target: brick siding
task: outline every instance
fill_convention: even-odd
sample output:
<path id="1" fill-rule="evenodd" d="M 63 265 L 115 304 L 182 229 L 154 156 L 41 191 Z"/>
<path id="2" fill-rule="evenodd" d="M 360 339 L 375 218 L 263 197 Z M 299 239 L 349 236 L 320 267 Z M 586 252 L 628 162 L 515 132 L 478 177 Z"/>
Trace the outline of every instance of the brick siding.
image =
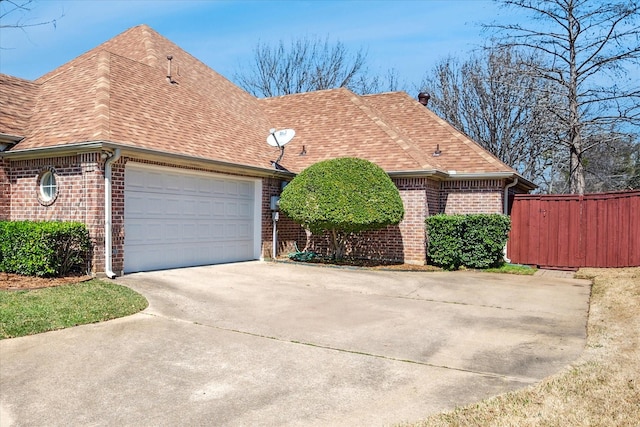
<path id="1" fill-rule="evenodd" d="M 458 181 L 442 181 L 440 200 L 440 212 L 448 214 L 492 213 L 502 213 L 503 207 L 502 202 L 503 198 L 504 180 L 462 180 Z"/>
<path id="2" fill-rule="evenodd" d="M 21 220 L 52 220 L 79 221 L 86 224 L 92 237 L 93 248 L 92 273 L 104 272 L 104 161 L 97 152 L 72 156 L 12 161 L 0 158 L 0 219 Z M 439 213 L 501 213 L 504 180 L 477 180 L 437 181 L 424 178 L 398 178 L 393 180 L 398 188 L 405 208 L 405 217 L 399 225 L 362 233 L 348 240 L 347 255 L 362 258 L 376 258 L 411 263 L 426 263 L 426 239 L 424 221 L 427 216 Z M 167 163 L 124 157 L 112 164 L 112 249 L 112 267 L 114 272 L 121 273 L 124 267 L 124 186 L 125 166 L 128 161 L 216 173 L 221 172 L 192 166 L 178 166 Z M 281 193 L 282 179 L 262 178 L 262 258 L 272 258 L 272 219 L 270 207 L 270 197 Z M 277 227 L 278 255 L 282 256 L 294 251 L 296 247 L 302 251 L 306 243 L 306 231 L 281 212 Z M 59 190 L 56 202 L 47 206 L 39 201 L 38 177 L 46 167 L 55 170 Z M 329 252 L 329 238 L 327 234 L 320 236 L 312 236 L 310 249 L 326 256 Z"/>
<path id="3" fill-rule="evenodd" d="M 103 207 L 103 183 L 102 162 L 99 152 L 72 156 L 5 162 L 11 165 L 8 169 L 8 179 L 11 188 L 9 196 L 2 199 L 9 202 L 8 209 L 3 205 L 3 219 L 42 221 L 54 220 L 67 221 L 78 221 L 86 224 L 92 238 L 93 252 L 92 271 L 101 271 L 103 264 L 100 254 L 103 254 L 103 226 L 104 222 Z M 58 192 L 55 202 L 49 205 L 41 203 L 38 197 L 39 191 L 38 178 L 44 169 L 54 170 Z"/>
<path id="4" fill-rule="evenodd" d="M 11 193 L 9 162 L 5 159 L 0 157 L 0 220 L 10 220 Z"/>

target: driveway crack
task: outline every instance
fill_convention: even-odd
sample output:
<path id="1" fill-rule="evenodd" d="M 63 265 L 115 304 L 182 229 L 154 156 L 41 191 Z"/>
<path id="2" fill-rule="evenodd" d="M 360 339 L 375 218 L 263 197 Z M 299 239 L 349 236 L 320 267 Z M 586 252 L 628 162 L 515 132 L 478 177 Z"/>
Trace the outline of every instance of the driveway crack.
<path id="1" fill-rule="evenodd" d="M 291 344 L 300 345 L 343 353 L 358 355 L 396 362 L 413 364 L 428 367 L 468 373 L 485 377 L 499 379 L 507 381 L 523 382 L 530 384 L 539 381 L 538 379 L 521 376 L 513 376 L 478 370 L 468 369 L 413 360 L 378 354 L 362 351 L 346 349 L 322 344 L 283 338 L 242 330 L 203 323 L 165 316 L 153 313 L 143 313 L 154 317 L 163 318 L 169 320 L 183 322 L 227 332 L 236 333 L 253 337 Z"/>

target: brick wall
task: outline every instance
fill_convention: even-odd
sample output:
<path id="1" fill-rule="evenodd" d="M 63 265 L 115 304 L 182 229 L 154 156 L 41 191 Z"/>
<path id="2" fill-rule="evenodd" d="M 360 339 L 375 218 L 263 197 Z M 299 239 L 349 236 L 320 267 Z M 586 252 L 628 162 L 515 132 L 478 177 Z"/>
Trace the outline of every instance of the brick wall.
<path id="1" fill-rule="evenodd" d="M 9 163 L 5 158 L 0 158 L 0 220 L 10 220 L 10 212 L 11 190 L 9 174 Z"/>
<path id="2" fill-rule="evenodd" d="M 125 166 L 128 159 L 121 157 L 111 165 L 112 214 L 111 218 L 112 232 L 112 271 L 117 274 L 123 274 L 124 268 L 124 242 L 125 238 L 124 213 Z"/>
<path id="3" fill-rule="evenodd" d="M 43 221 L 47 220 L 78 221 L 86 224 L 92 237 L 93 249 L 93 272 L 102 270 L 96 270 L 97 265 L 101 260 L 100 255 L 104 252 L 98 236 L 103 227 L 103 207 L 101 203 L 103 178 L 99 152 L 79 155 L 41 159 L 14 161 L 10 162 L 9 181 L 11 185 L 10 204 L 8 219 L 13 220 L 22 220 Z M 53 203 L 44 203 L 39 198 L 39 177 L 44 170 L 52 170 L 55 174 L 58 191 L 57 197 Z"/>
<path id="4" fill-rule="evenodd" d="M 262 183 L 263 192 L 262 199 L 262 257 L 270 260 L 273 256 L 273 226 L 272 213 L 270 209 L 270 200 L 271 196 L 280 196 L 283 180 L 272 178 L 263 178 Z M 305 232 L 303 228 L 281 212 L 276 226 L 277 236 L 277 257 L 285 256 L 289 253 L 294 252 L 297 245 L 301 251 L 305 245 L 306 237 Z"/>
<path id="5" fill-rule="evenodd" d="M 428 182 L 425 178 L 409 179 L 402 178 L 394 181 L 399 190 L 405 209 L 405 215 L 403 220 L 399 225 L 386 227 L 380 230 L 363 232 L 349 237 L 346 243 L 346 256 L 360 258 L 370 258 L 413 263 L 424 263 L 426 258 L 424 219 L 428 211 L 427 202 L 427 190 Z M 306 243 L 306 234 L 300 225 L 295 223 L 281 213 L 278 227 L 279 251 L 286 249 L 291 250 L 294 242 L 301 251 Z M 310 250 L 325 256 L 330 254 L 330 234 L 326 234 L 312 236 Z M 271 235 L 264 232 L 264 239 L 272 242 Z M 271 225 L 262 229 L 272 231 Z M 268 208 L 268 201 L 263 202 Z"/>
<path id="6" fill-rule="evenodd" d="M 104 161 L 97 152 L 80 155 L 42 159 L 11 161 L 0 159 L 0 219 L 23 220 L 71 220 L 86 223 L 94 243 L 92 272 L 104 272 Z M 405 208 L 405 217 L 399 225 L 387 227 L 381 230 L 362 233 L 348 240 L 347 255 L 356 257 L 384 259 L 412 263 L 426 263 L 426 241 L 424 221 L 427 216 L 439 213 L 502 213 L 504 180 L 478 180 L 436 181 L 423 178 L 398 178 L 393 181 L 398 188 Z M 176 166 L 170 164 L 123 157 L 112 165 L 112 217 L 113 239 L 112 267 L 115 272 L 121 272 L 124 267 L 124 178 L 126 161 L 133 161 L 162 166 Z M 272 220 L 270 206 L 270 196 L 280 194 L 282 179 L 264 178 L 262 182 L 262 257 L 267 259 L 272 257 Z M 277 227 L 278 255 L 283 256 L 294 251 L 296 246 L 302 251 L 306 242 L 306 231 L 281 212 Z M 39 191 L 38 178 L 46 167 L 55 171 L 59 191 L 56 201 L 49 205 L 41 203 L 38 198 Z M 327 234 L 312 237 L 310 249 L 324 255 L 329 254 L 329 240 Z M 184 167 L 193 170 L 207 170 L 195 167 Z"/>
<path id="7" fill-rule="evenodd" d="M 440 202 L 440 212 L 448 214 L 492 213 L 502 213 L 503 207 L 503 192 L 504 180 L 499 180 L 471 180 L 449 181 L 442 181 L 441 185 Z"/>

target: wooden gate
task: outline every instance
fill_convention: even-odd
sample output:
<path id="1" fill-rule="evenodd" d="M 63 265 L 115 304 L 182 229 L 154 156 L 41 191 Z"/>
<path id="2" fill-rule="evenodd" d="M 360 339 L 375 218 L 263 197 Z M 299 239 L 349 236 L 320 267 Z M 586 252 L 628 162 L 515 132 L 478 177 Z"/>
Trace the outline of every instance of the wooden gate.
<path id="1" fill-rule="evenodd" d="M 511 212 L 512 228 L 507 246 L 507 255 L 513 263 L 538 266 L 542 268 L 575 269 L 582 267 L 617 267 L 640 266 L 640 191 L 618 192 L 581 195 L 515 195 Z"/>

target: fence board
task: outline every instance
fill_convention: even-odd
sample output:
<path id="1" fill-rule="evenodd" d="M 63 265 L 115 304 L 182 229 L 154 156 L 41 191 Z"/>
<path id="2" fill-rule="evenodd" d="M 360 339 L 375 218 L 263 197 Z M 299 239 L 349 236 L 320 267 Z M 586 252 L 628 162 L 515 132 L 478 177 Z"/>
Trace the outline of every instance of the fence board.
<path id="1" fill-rule="evenodd" d="M 640 266 L 640 191 L 618 192 L 581 195 L 515 195 L 511 213 L 512 227 L 507 248 L 508 256 L 512 262 L 549 268 L 574 269 L 581 267 L 615 267 Z"/>

